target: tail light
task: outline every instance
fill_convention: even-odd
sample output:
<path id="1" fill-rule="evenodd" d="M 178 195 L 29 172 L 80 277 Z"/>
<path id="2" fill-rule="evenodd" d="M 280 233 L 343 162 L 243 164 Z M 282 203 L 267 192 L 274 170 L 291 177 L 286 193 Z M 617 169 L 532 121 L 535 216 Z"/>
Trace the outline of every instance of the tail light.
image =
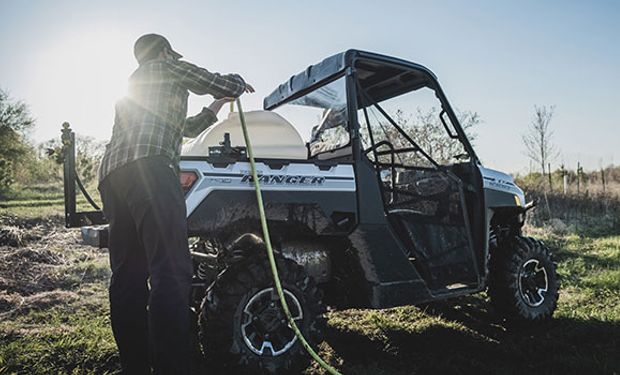
<path id="1" fill-rule="evenodd" d="M 198 177 L 196 173 L 192 171 L 181 171 L 180 176 L 180 183 L 183 190 L 185 194 L 192 188 L 196 181 L 197 181 Z"/>

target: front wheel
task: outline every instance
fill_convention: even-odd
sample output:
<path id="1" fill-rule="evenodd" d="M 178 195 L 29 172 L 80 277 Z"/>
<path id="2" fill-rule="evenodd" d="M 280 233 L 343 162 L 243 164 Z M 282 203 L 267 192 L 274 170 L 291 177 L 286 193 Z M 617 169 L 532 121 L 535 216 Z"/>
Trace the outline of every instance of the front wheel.
<path id="1" fill-rule="evenodd" d="M 544 322 L 550 320 L 556 308 L 559 294 L 559 283 L 556 271 L 556 267 L 549 249 L 542 241 L 528 237 L 516 236 L 513 240 L 497 248 L 491 253 L 490 266 L 489 293 L 491 302 L 495 309 L 509 326 L 526 326 Z"/>
<path id="2" fill-rule="evenodd" d="M 206 355 L 238 366 L 237 370 L 253 374 L 298 373 L 310 363 L 303 347 L 288 324 L 275 289 L 268 261 L 264 257 L 234 264 L 224 271 L 209 289 L 203 302 L 200 320 L 201 341 Z M 285 298 L 294 321 L 310 344 L 314 346 L 320 342 L 325 321 L 324 315 L 325 309 L 321 301 L 321 293 L 313 281 L 299 265 L 292 260 L 280 258 L 277 263 Z"/>

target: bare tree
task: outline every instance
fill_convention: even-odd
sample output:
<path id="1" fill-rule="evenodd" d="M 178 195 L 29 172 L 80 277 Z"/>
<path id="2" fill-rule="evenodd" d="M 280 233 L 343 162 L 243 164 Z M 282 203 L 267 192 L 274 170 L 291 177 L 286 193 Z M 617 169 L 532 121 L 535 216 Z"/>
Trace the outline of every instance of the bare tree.
<path id="1" fill-rule="evenodd" d="M 559 155 L 559 151 L 556 146 L 552 143 L 553 132 L 550 128 L 550 123 L 554 114 L 555 106 L 535 106 L 535 113 L 527 133 L 521 137 L 526 148 L 526 155 L 541 167 L 541 171 L 543 175 L 547 172 L 546 167 L 549 163 L 555 160 Z"/>
<path id="2" fill-rule="evenodd" d="M 425 110 L 418 108 L 416 112 L 409 113 L 399 109 L 393 112 L 390 117 L 434 160 L 440 164 L 450 164 L 456 162 L 455 158 L 466 154 L 463 144 L 458 140 L 449 137 L 439 117 L 441 109 L 434 107 Z M 395 149 L 411 148 L 411 144 L 382 116 L 374 116 L 374 111 L 369 111 L 371 119 L 370 121 L 375 143 L 384 140 L 389 141 Z M 470 142 L 476 138 L 477 134 L 472 130 L 482 122 L 478 113 L 469 111 L 457 111 L 457 117 L 460 124 Z M 397 161 L 406 165 L 411 165 L 432 167 L 431 163 L 418 152 L 413 151 L 409 152 L 396 154 Z M 360 132 L 364 148 L 370 147 L 370 137 L 364 120 Z M 378 157 L 382 162 L 390 163 L 390 155 L 385 155 Z"/>

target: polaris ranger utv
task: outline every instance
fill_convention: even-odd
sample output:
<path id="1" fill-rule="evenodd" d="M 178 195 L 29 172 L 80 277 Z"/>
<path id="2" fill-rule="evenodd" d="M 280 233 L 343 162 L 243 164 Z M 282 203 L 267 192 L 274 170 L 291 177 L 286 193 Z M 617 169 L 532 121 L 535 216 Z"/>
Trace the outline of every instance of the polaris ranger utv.
<path id="1" fill-rule="evenodd" d="M 278 266 L 287 303 L 304 336 L 313 344 L 320 342 L 326 304 L 338 308 L 382 308 L 415 304 L 487 291 L 495 309 L 506 325 L 527 326 L 551 319 L 559 296 L 556 267 L 548 248 L 540 241 L 521 234 L 527 210 L 532 207 L 509 175 L 482 167 L 435 75 L 424 66 L 395 58 L 354 49 L 327 58 L 289 79 L 264 99 L 264 110 L 246 113 L 253 142 L 271 236 L 278 256 Z M 180 181 L 185 191 L 191 253 L 195 262 L 193 304 L 204 352 L 254 372 L 289 372 L 307 365 L 305 352 L 287 323 L 277 300 L 262 241 L 250 169 L 235 113 L 227 121 L 210 129 L 183 148 Z M 84 238 L 105 247 L 105 227 L 86 226 L 106 223 L 100 211 L 76 212 L 76 185 L 86 193 L 75 172 L 73 134 L 67 125 L 63 131 L 66 213 L 67 227 L 82 226 Z M 436 127 L 413 126 L 407 114 L 429 104 L 438 109 L 428 115 Z M 296 129 L 313 130 L 309 142 L 304 143 Z"/>

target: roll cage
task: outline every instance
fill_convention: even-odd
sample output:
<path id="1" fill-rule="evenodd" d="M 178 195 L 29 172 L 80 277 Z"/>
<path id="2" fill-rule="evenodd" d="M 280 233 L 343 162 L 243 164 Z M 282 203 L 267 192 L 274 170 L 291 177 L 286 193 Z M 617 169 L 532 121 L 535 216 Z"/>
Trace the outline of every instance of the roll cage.
<path id="1" fill-rule="evenodd" d="M 412 138 L 380 107 L 379 102 L 425 87 L 432 89 L 441 104 L 440 119 L 449 137 L 460 141 L 472 162 L 480 163 L 434 73 L 424 66 L 398 58 L 357 50 L 348 51 L 331 56 L 293 76 L 286 82 L 282 84 L 264 99 L 263 107 L 267 110 L 271 110 L 305 95 L 337 79 L 346 76 L 349 129 L 352 149 L 356 160 L 369 150 L 364 150 L 361 144 L 360 123 L 357 118 L 358 112 L 372 106 L 379 110 L 403 136 L 415 145 Z M 452 132 L 443 115 L 447 116 L 456 133 Z M 436 165 L 432 158 L 428 160 Z"/>

